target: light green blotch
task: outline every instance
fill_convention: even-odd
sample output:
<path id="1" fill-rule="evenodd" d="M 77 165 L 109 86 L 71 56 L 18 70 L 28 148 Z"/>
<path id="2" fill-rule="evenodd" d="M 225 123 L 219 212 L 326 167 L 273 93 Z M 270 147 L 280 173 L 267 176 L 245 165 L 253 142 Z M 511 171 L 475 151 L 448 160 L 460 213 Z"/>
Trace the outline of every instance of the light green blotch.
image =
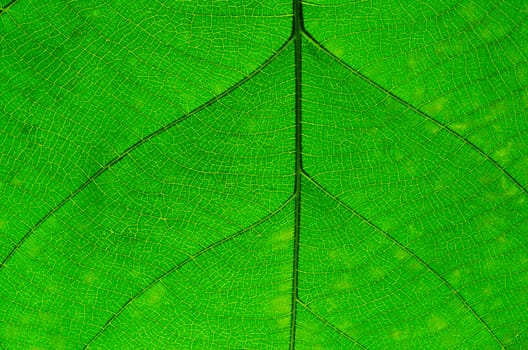
<path id="1" fill-rule="evenodd" d="M 31 327 L 34 322 L 34 318 L 35 316 L 31 313 L 26 313 L 21 315 L 17 320 L 16 318 L 16 324 L 4 322 L 0 322 L 0 336 L 1 334 L 0 340 L 5 339 L 22 339 L 27 336 L 27 332 Z M 2 345 L 1 341 L 0 345 Z"/>
<path id="2" fill-rule="evenodd" d="M 13 177 L 10 183 L 12 186 L 17 187 L 21 187 L 24 183 L 25 182 L 21 179 L 15 176 L 16 177 Z"/>
<path id="3" fill-rule="evenodd" d="M 294 231 L 293 227 L 289 227 L 282 230 L 278 231 L 271 235 L 271 243 L 273 251 L 283 250 L 284 249 L 290 247 L 292 240 L 293 242 L 294 236 Z"/>
<path id="4" fill-rule="evenodd" d="M 528 268 L 528 256 L 526 256 L 522 255 L 519 261 L 520 268 L 521 267 L 519 270 L 523 271 L 520 275 L 520 277 L 519 278 L 521 283 L 524 284 L 528 283 L 528 272 L 525 271 L 528 271 L 527 266 Z"/>
<path id="5" fill-rule="evenodd" d="M 377 220 L 377 225 L 381 227 L 383 227 L 384 230 L 389 231 L 394 227 L 396 227 L 400 225 L 401 224 L 398 220 L 399 218 L 392 216 L 385 216 L 387 217 L 382 217 L 378 219 Z"/>
<path id="6" fill-rule="evenodd" d="M 337 309 L 340 304 L 336 300 L 332 299 L 327 299 L 325 302 L 326 309 L 328 312 L 332 312 Z"/>
<path id="7" fill-rule="evenodd" d="M 371 277 L 375 280 L 377 280 L 381 279 L 387 274 L 388 270 L 379 266 L 374 266 L 376 267 L 371 267 L 369 273 Z"/>
<path id="8" fill-rule="evenodd" d="M 397 246 L 395 246 L 394 255 L 395 259 L 399 261 L 403 261 L 409 258 L 409 254 L 404 250 Z"/>
<path id="9" fill-rule="evenodd" d="M 290 326 L 291 317 L 289 315 L 282 317 L 278 318 L 276 322 L 279 329 L 283 329 L 291 327 Z"/>
<path id="10" fill-rule="evenodd" d="M 164 285 L 160 282 L 160 283 L 155 284 L 148 292 L 146 296 L 146 301 L 148 305 L 153 306 L 159 306 L 166 296 L 167 295 L 167 291 Z"/>
<path id="11" fill-rule="evenodd" d="M 332 248 L 332 249 L 328 251 L 327 256 L 329 263 L 336 262 L 345 269 L 350 269 L 354 267 L 354 261 L 351 259 L 343 259 L 343 257 L 347 254 L 343 252 L 342 248 Z M 320 252 L 317 249 L 317 248 L 312 249 L 312 254 L 319 254 L 320 256 Z"/>
<path id="12" fill-rule="evenodd" d="M 415 86 L 413 92 L 413 96 L 414 100 L 418 100 L 421 101 L 424 97 L 427 90 L 425 86 Z"/>
<path id="13" fill-rule="evenodd" d="M 397 149 L 394 154 L 394 158 L 397 162 L 401 162 L 408 157 L 407 156 L 402 150 Z"/>
<path id="14" fill-rule="evenodd" d="M 128 276 L 135 280 L 144 277 L 142 271 L 138 269 L 134 268 L 133 268 L 129 271 Z"/>
<path id="15" fill-rule="evenodd" d="M 450 54 L 453 56 L 457 56 L 459 55 L 465 50 L 466 44 L 461 41 L 464 39 L 457 39 L 455 43 L 451 43 L 450 50 Z"/>
<path id="16" fill-rule="evenodd" d="M 490 107 L 489 114 L 484 118 L 483 122 L 490 122 L 497 118 L 498 117 L 505 114 L 507 111 L 507 106 L 505 101 L 499 101 L 495 103 L 493 103 Z M 496 130 L 503 127 L 501 124 L 495 124 L 494 126 Z"/>
<path id="17" fill-rule="evenodd" d="M 0 231 L 4 231 L 7 227 L 8 226 L 8 222 L 7 219 L 4 218 L 0 218 Z"/>
<path id="18" fill-rule="evenodd" d="M 314 316 L 313 321 L 303 323 L 303 327 L 297 328 L 298 339 L 302 339 L 304 344 L 319 343 L 318 338 L 321 334 L 321 330 L 327 327 L 331 327 L 328 325 L 324 326 L 324 321 L 316 319 L 316 316 Z M 346 332 L 350 336 L 354 338 L 358 337 L 358 333 L 351 329 L 352 324 L 349 320 L 345 320 L 342 322 L 333 323 L 337 328 Z M 313 349 L 324 349 L 313 345 L 308 348 Z M 300 305 L 297 307 L 302 308 L 302 306 Z"/>
<path id="19" fill-rule="evenodd" d="M 499 298 L 494 298 L 494 300 L 492 304 L 490 305 L 490 309 L 495 310 L 503 309 L 505 305 L 504 300 L 505 299 Z M 492 295 L 493 289 L 489 289 L 487 292 Z"/>
<path id="20" fill-rule="evenodd" d="M 196 95 L 194 94 L 184 92 L 180 92 L 178 95 L 178 101 L 181 101 L 181 105 L 182 111 L 186 114 L 190 113 L 199 103 L 200 102 Z"/>
<path id="21" fill-rule="evenodd" d="M 141 65 L 141 63 L 138 58 L 134 54 L 130 53 L 126 56 L 126 65 L 128 65 L 130 69 L 131 68 L 135 68 L 140 65 Z"/>
<path id="22" fill-rule="evenodd" d="M 524 65 L 519 65 L 517 69 L 516 67 L 515 73 L 516 77 L 518 83 L 523 84 L 525 84 L 528 80 L 528 66 Z M 520 54 L 519 55 L 517 50 L 511 54 L 509 56 L 511 60 L 515 63 L 520 63 L 518 62 L 524 61 L 525 58 Z"/>
<path id="23" fill-rule="evenodd" d="M 528 107 L 528 90 L 527 90 L 522 93 L 521 101 L 522 100 L 523 105 L 525 108 Z"/>
<path id="24" fill-rule="evenodd" d="M 409 338 L 410 334 L 410 332 L 406 330 L 399 329 L 395 329 L 390 332 L 390 338 L 398 342 L 406 339 Z"/>
<path id="25" fill-rule="evenodd" d="M 526 201 L 526 196 L 518 196 L 516 202 L 517 205 L 523 205 Z"/>
<path id="26" fill-rule="evenodd" d="M 86 16 L 89 18 L 96 19 L 100 17 L 102 17 L 102 11 L 98 8 L 94 8 L 89 11 L 86 12 Z"/>
<path id="27" fill-rule="evenodd" d="M 248 72 L 253 72 L 259 64 L 255 62 L 252 60 L 246 59 L 248 60 L 242 60 L 239 63 L 241 66 L 243 72 L 247 72 L 247 75 L 252 74 Z M 242 75 L 239 79 L 239 80 L 243 79 Z M 259 71 L 260 71 L 263 69 L 261 68 Z"/>
<path id="28" fill-rule="evenodd" d="M 422 124 L 422 128 L 423 128 L 425 132 L 431 135 L 435 135 L 439 133 L 442 129 L 443 128 L 433 122 L 429 121 Z"/>
<path id="29" fill-rule="evenodd" d="M 414 57 L 409 57 L 407 61 L 407 63 L 408 67 L 412 70 L 416 70 L 417 67 L 418 69 L 418 62 L 416 58 Z"/>
<path id="30" fill-rule="evenodd" d="M 407 240 L 411 241 L 415 240 L 420 237 L 424 234 L 424 231 L 420 229 L 418 229 L 414 223 L 412 223 L 407 226 L 407 230 L 409 234 L 409 239 Z M 402 252 L 406 252 L 400 248 L 396 246 L 396 249 L 400 250 Z"/>
<path id="31" fill-rule="evenodd" d="M 413 258 L 409 260 L 406 265 L 406 268 L 411 271 L 419 271 L 424 269 L 424 266 L 415 258 Z"/>
<path id="32" fill-rule="evenodd" d="M 457 338 L 449 335 L 442 337 L 441 340 L 442 347 L 440 348 L 447 349 L 454 349 L 457 344 Z"/>
<path id="33" fill-rule="evenodd" d="M 328 251 L 328 257 L 330 260 L 334 260 L 338 258 L 340 256 L 339 251 L 338 249 L 334 248 Z M 315 250 L 314 251 L 315 253 Z"/>
<path id="34" fill-rule="evenodd" d="M 496 190 L 490 190 L 486 192 L 485 197 L 488 202 L 494 202 L 496 201 L 504 195 Z M 502 182 L 502 179 L 501 180 Z"/>
<path id="35" fill-rule="evenodd" d="M 359 334 L 353 326 L 355 326 L 354 325 L 350 319 L 344 318 L 343 317 L 342 321 L 337 324 L 337 327 L 342 330 L 354 338 L 358 338 L 359 336 Z"/>
<path id="36" fill-rule="evenodd" d="M 226 86 L 217 82 L 217 83 L 213 85 L 212 90 L 214 95 L 217 96 L 224 92 L 224 91 L 228 89 L 228 86 Z"/>
<path id="37" fill-rule="evenodd" d="M 426 108 L 426 112 L 429 114 L 436 114 L 442 112 L 449 101 L 447 97 L 443 96 L 428 104 Z"/>
<path id="38" fill-rule="evenodd" d="M 494 182 L 497 178 L 497 174 L 495 173 L 486 171 L 479 176 L 479 180 L 483 185 L 487 186 Z"/>
<path id="39" fill-rule="evenodd" d="M 489 297 L 493 295 L 494 293 L 494 288 L 490 285 L 489 285 L 485 287 L 481 290 L 481 295 Z"/>
<path id="40" fill-rule="evenodd" d="M 440 55 L 444 55 L 445 58 L 455 57 L 463 53 L 467 46 L 466 37 L 460 37 L 452 36 L 447 40 L 443 40 L 437 44 L 436 48 L 436 52 Z"/>
<path id="41" fill-rule="evenodd" d="M 47 328 L 52 329 L 58 329 L 60 326 L 61 317 L 47 312 L 40 312 L 38 316 L 40 324 L 45 324 Z M 49 344 L 51 349 L 67 349 L 66 344 L 67 344 L 66 340 L 61 334 L 55 334 L 49 337 Z"/>
<path id="42" fill-rule="evenodd" d="M 285 281 L 277 285 L 277 288 L 276 286 L 278 292 L 283 293 L 291 294 L 291 288 L 292 286 L 290 281 L 286 280 Z M 282 276 L 290 276 L 291 274 L 291 266 L 286 264 L 284 264 L 278 271 L 277 275 Z"/>
<path id="43" fill-rule="evenodd" d="M 468 130 L 471 124 L 468 122 L 457 122 L 449 125 L 450 128 L 456 132 L 460 134 L 462 134 Z"/>
<path id="44" fill-rule="evenodd" d="M 291 308 L 291 297 L 287 295 L 282 295 L 274 298 L 270 301 L 270 308 L 273 314 L 285 314 L 290 312 Z"/>
<path id="45" fill-rule="evenodd" d="M 450 47 L 449 43 L 445 41 L 441 41 L 440 43 L 436 45 L 435 50 L 436 55 L 443 58 L 445 57 L 447 52 L 449 52 L 450 48 Z"/>
<path id="46" fill-rule="evenodd" d="M 93 283 L 97 278 L 97 277 L 96 273 L 92 270 L 91 270 L 84 274 L 83 279 L 84 283 L 88 285 L 92 285 Z"/>
<path id="47" fill-rule="evenodd" d="M 511 153 L 513 144 L 514 143 L 510 140 L 507 144 L 498 149 L 493 152 L 492 158 L 496 160 L 497 162 L 501 164 L 508 163 L 511 159 Z"/>
<path id="48" fill-rule="evenodd" d="M 60 335 L 55 335 L 51 337 L 50 340 L 49 345 L 50 343 L 50 348 L 57 350 L 67 349 L 67 343 L 65 338 L 64 338 Z"/>
<path id="49" fill-rule="evenodd" d="M 503 197 L 509 198 L 514 196 L 518 194 L 520 190 L 510 179 L 505 177 L 501 177 L 501 187 L 503 191 L 502 193 Z"/>
<path id="50" fill-rule="evenodd" d="M 419 168 L 413 160 L 409 158 L 410 159 L 406 159 L 403 163 L 403 165 L 408 174 L 412 177 L 416 177 L 417 176 L 420 169 Z"/>
<path id="51" fill-rule="evenodd" d="M 504 28 L 504 27 L 497 23 L 491 23 L 488 27 L 484 28 L 480 31 L 480 37 L 485 41 L 493 41 L 498 39 L 504 36 L 506 32 Z"/>
<path id="52" fill-rule="evenodd" d="M 36 237 L 32 237 L 32 239 L 28 239 L 25 243 L 25 247 L 26 251 L 30 258 L 35 258 L 39 256 L 41 252 L 42 246 L 40 240 L 35 238 Z"/>
<path id="53" fill-rule="evenodd" d="M 461 280 L 461 271 L 458 269 L 453 271 L 448 275 L 447 279 L 451 285 L 455 285 L 453 286 L 459 285 L 459 284 Z"/>
<path id="54" fill-rule="evenodd" d="M 465 47 L 463 43 L 459 40 L 454 39 L 447 41 L 442 41 L 436 46 L 435 51 L 438 57 L 444 59 L 448 59 L 455 56 L 459 55 L 463 51 Z M 444 78 L 446 75 L 437 76 L 439 80 Z"/>
<path id="55" fill-rule="evenodd" d="M 498 216 L 493 213 L 490 213 L 482 217 L 481 221 L 479 226 L 483 228 L 490 228 L 492 229 L 496 227 L 502 227 L 504 220 L 502 217 Z"/>
<path id="56" fill-rule="evenodd" d="M 38 316 L 39 316 L 39 321 L 43 323 L 50 324 L 56 324 L 57 322 L 57 317 L 47 312 L 40 312 Z"/>
<path id="57" fill-rule="evenodd" d="M 44 288 L 44 292 L 48 295 L 53 295 L 58 293 L 60 289 L 58 284 L 52 280 L 50 279 Z"/>
<path id="58" fill-rule="evenodd" d="M 473 23 L 477 23 L 479 20 L 478 11 L 477 13 L 478 8 L 473 1 L 468 1 L 470 2 L 463 2 L 458 7 L 457 5 L 459 14 L 461 15 L 468 24 Z"/>
<path id="59" fill-rule="evenodd" d="M 146 103 L 145 99 L 141 96 L 133 96 L 131 101 L 134 107 L 138 109 L 141 109 L 146 106 L 147 103 Z"/>
<path id="60" fill-rule="evenodd" d="M 335 41 L 330 41 L 325 45 L 328 50 L 333 53 L 336 57 L 341 58 L 342 58 L 345 52 L 345 48 L 342 45 Z"/>
<path id="61" fill-rule="evenodd" d="M 450 181 L 443 178 L 439 177 L 431 181 L 433 190 L 437 192 L 439 192 L 443 190 L 450 185 L 451 185 L 451 182 L 448 182 Z"/>
<path id="62" fill-rule="evenodd" d="M 351 288 L 352 286 L 349 280 L 348 280 L 344 278 L 339 280 L 334 283 L 334 289 L 338 291 L 341 290 L 347 290 Z"/>
<path id="63" fill-rule="evenodd" d="M 4 335 L 0 338 L 5 339 L 16 339 L 21 337 L 23 332 L 22 332 L 21 328 L 17 325 L 1 322 L 3 323 L 0 323 L 1 330 L 0 334 Z"/>
<path id="64" fill-rule="evenodd" d="M 440 331 L 448 326 L 448 322 L 443 318 L 440 316 L 436 314 L 431 314 L 427 321 L 427 326 L 429 330 L 433 332 L 437 332 Z"/>
<path id="65" fill-rule="evenodd" d="M 518 324 L 513 324 L 509 325 L 508 329 L 506 329 L 501 333 L 501 337 L 503 341 L 503 343 L 508 345 L 512 343 L 521 344 L 527 344 L 528 342 L 527 335 L 528 337 L 528 329 L 522 324 L 516 323 Z"/>
<path id="66" fill-rule="evenodd" d="M 523 266 L 528 266 L 528 256 L 522 255 L 520 259 L 520 265 Z M 527 278 L 528 276 L 528 274 L 524 274 L 526 275 Z"/>

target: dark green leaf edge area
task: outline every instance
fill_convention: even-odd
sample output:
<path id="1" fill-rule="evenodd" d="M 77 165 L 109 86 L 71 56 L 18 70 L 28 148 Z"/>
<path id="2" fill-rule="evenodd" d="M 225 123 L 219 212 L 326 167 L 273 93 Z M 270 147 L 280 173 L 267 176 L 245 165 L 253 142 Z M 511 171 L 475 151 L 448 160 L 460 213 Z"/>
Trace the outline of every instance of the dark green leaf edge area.
<path id="1" fill-rule="evenodd" d="M 484 151 L 468 139 L 438 120 L 389 91 L 336 56 L 305 29 L 303 19 L 301 0 L 293 0 L 293 19 L 291 35 L 278 50 L 255 70 L 223 92 L 182 116 L 134 143 L 118 156 L 107 163 L 91 176 L 80 186 L 66 197 L 29 229 L 0 264 L 0 270 L 4 268 L 22 245 L 40 226 L 105 172 L 129 156 L 132 152 L 227 96 L 257 75 L 289 47 L 294 45 L 295 53 L 295 117 L 296 122 L 295 137 L 295 183 L 293 193 L 277 208 L 271 213 L 243 229 L 202 249 L 155 278 L 147 285 L 126 301 L 88 342 L 84 348 L 88 348 L 111 324 L 132 303 L 162 280 L 188 263 L 219 246 L 255 228 L 268 220 L 292 203 L 295 205 L 295 215 L 293 264 L 290 333 L 290 349 L 295 349 L 298 308 L 302 308 L 311 314 L 325 326 L 331 329 L 337 334 L 347 339 L 358 348 L 367 349 L 367 347 L 314 311 L 307 302 L 299 297 L 298 279 L 301 233 L 301 204 L 303 179 L 309 182 L 337 204 L 365 223 L 401 249 L 414 259 L 439 281 L 450 290 L 452 294 L 481 325 L 500 348 L 506 348 L 505 344 L 500 340 L 483 318 L 472 307 L 458 290 L 445 278 L 431 267 L 427 262 L 362 214 L 348 205 L 318 182 L 303 168 L 302 157 L 302 43 L 311 45 L 356 77 L 378 90 L 397 103 L 448 133 L 462 143 L 468 146 L 484 160 L 493 166 L 525 195 L 528 195 L 528 190 L 500 164 Z M 0 9 L 0 15 L 6 12 L 20 0 L 12 0 Z"/>

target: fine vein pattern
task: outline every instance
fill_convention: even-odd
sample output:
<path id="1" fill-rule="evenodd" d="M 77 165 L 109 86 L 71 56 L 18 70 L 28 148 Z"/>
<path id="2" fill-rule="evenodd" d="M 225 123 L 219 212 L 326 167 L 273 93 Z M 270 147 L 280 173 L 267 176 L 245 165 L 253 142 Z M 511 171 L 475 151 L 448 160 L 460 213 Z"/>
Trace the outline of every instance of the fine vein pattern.
<path id="1" fill-rule="evenodd" d="M 527 345 L 528 231 L 528 118 L 528 7 L 513 1 L 386 2 L 382 4 L 336 0 L 283 0 L 224 3 L 145 1 L 130 3 L 70 0 L 61 3 L 8 0 L 0 2 L 0 124 L 0 348 L 107 349 L 165 348 L 228 349 L 264 348 L 385 349 L 520 348 Z"/>

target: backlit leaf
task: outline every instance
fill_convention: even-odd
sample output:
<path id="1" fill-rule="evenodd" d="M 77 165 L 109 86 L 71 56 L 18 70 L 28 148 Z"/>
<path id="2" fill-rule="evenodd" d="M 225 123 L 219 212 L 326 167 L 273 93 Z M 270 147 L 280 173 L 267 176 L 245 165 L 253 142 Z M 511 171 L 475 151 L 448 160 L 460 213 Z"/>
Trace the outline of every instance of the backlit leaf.
<path id="1" fill-rule="evenodd" d="M 83 0 L 0 0 L 0 348 L 11 349 L 520 349 L 528 348 L 528 6 L 525 1 L 457 0 L 434 1 L 256 0 L 103 1 Z"/>

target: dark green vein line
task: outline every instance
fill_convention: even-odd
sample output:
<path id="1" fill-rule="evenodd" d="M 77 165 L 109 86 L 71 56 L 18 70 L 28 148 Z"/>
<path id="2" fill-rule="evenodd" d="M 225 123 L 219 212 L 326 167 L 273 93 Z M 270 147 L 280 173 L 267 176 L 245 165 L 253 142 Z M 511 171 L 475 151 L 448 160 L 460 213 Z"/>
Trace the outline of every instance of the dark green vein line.
<path id="1" fill-rule="evenodd" d="M 528 189 L 526 188 L 501 165 L 479 147 L 468 139 L 455 131 L 445 124 L 434 118 L 408 102 L 393 93 L 352 67 L 348 64 L 333 54 L 308 32 L 304 29 L 303 33 L 312 44 L 325 53 L 338 63 L 348 70 L 354 75 L 380 91 L 385 94 L 390 98 L 444 130 L 456 138 L 463 143 L 467 145 L 495 167 L 517 187 L 525 194 L 528 195 Z"/>
<path id="2" fill-rule="evenodd" d="M 93 342 L 103 334 L 106 329 L 123 313 L 125 309 L 149 290 L 158 283 L 190 262 L 210 251 L 257 227 L 274 216 L 287 206 L 294 198 L 294 194 L 292 194 L 284 203 L 263 218 L 250 225 L 243 229 L 216 242 L 211 244 L 185 259 L 167 271 L 155 278 L 147 285 L 132 296 L 110 317 L 104 325 L 88 342 L 83 349 L 88 349 Z"/>
<path id="3" fill-rule="evenodd" d="M 367 348 L 349 335 L 326 319 L 315 312 L 304 302 L 298 298 L 297 302 L 302 306 L 322 323 L 326 326 L 330 328 L 337 333 L 350 341 L 362 349 L 367 349 Z"/>
<path id="4" fill-rule="evenodd" d="M 416 254 L 370 220 L 349 206 L 331 193 L 322 185 L 303 170 L 302 173 L 305 178 L 313 184 L 327 196 L 332 199 L 345 209 L 380 233 L 386 238 L 391 241 L 417 261 L 427 270 L 431 273 L 447 287 L 459 300 L 464 306 L 481 324 L 491 336 L 501 347 L 503 349 L 505 348 L 504 344 L 498 338 L 485 321 L 473 308 L 457 290 L 442 276 L 427 263 Z"/>
<path id="5" fill-rule="evenodd" d="M 300 237 L 301 213 L 301 196 L 302 166 L 302 42 L 303 22 L 302 5 L 301 0 L 293 0 L 293 8 L 292 37 L 295 42 L 295 54 L 294 58 L 295 70 L 295 183 L 294 187 L 295 205 L 295 214 L 293 252 L 292 283 L 291 313 L 290 328 L 290 350 L 295 349 L 296 336 L 298 287 Z"/>
<path id="6" fill-rule="evenodd" d="M 10 8 L 16 4 L 19 0 L 12 0 L 12 1 L 8 3 L 8 4 L 1 8 L 0 9 L 0 15 L 1 15 L 7 12 Z"/>
<path id="7" fill-rule="evenodd" d="M 12 249 L 0 264 L 0 270 L 2 270 L 15 253 L 32 234 L 46 221 L 66 204 L 81 192 L 96 179 L 112 167 L 127 157 L 136 149 L 194 115 L 212 105 L 228 95 L 248 81 L 260 72 L 267 66 L 287 48 L 292 41 L 291 37 L 271 56 L 261 65 L 251 73 L 233 85 L 222 93 L 209 100 L 188 113 L 178 118 L 134 143 L 125 150 L 118 156 L 110 161 L 93 174 L 81 185 L 67 196 L 58 204 L 49 211 L 35 224 L 31 227 Z"/>

